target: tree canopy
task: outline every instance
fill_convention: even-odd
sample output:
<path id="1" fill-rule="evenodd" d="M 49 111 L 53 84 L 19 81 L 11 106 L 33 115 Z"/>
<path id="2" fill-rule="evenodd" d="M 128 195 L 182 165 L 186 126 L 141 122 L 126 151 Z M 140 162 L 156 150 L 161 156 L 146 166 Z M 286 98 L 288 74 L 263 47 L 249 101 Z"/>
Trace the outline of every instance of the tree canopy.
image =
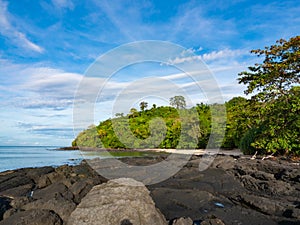
<path id="1" fill-rule="evenodd" d="M 140 108 L 143 112 L 148 106 L 148 103 L 144 101 L 140 102 L 139 106 L 140 104 Z"/>
<path id="2" fill-rule="evenodd" d="M 264 101 L 268 101 L 271 99 L 277 98 L 282 95 L 286 95 L 292 87 L 300 83 L 300 36 L 296 36 L 287 41 L 283 39 L 278 40 L 275 45 L 268 46 L 263 49 L 257 49 L 250 52 L 255 54 L 259 57 L 263 56 L 264 58 L 263 63 L 258 63 L 253 66 L 247 68 L 251 71 L 246 71 L 239 73 L 239 83 L 247 84 L 247 88 L 245 91 L 246 94 L 250 94 L 256 91 L 254 97 L 260 100 Z"/>
<path id="3" fill-rule="evenodd" d="M 242 140 L 250 144 L 242 146 L 245 148 L 282 154 L 292 153 L 295 154 L 300 154 L 300 127 L 299 123 L 300 107 L 300 92 L 299 88 L 300 78 L 300 36 L 296 36 L 287 41 L 282 39 L 277 41 L 275 45 L 262 49 L 252 50 L 251 52 L 259 56 L 265 57 L 262 63 L 258 63 L 253 66 L 249 67 L 250 72 L 244 71 L 239 74 L 239 82 L 247 85 L 246 94 L 253 94 L 250 109 L 254 115 L 251 121 L 250 129 Z"/>
<path id="4" fill-rule="evenodd" d="M 170 100 L 170 105 L 176 108 L 177 109 L 184 109 L 186 106 L 186 102 L 184 97 L 182 96 L 173 96 L 175 97 L 171 97 Z"/>

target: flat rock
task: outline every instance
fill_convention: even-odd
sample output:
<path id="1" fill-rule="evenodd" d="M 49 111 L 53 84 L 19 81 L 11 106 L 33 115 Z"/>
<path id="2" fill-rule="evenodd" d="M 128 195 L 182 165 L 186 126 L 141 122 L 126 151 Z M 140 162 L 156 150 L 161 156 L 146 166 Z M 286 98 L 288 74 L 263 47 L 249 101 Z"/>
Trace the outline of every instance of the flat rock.
<path id="1" fill-rule="evenodd" d="M 34 183 L 31 179 L 26 176 L 24 176 L 24 173 L 19 173 L 15 172 L 15 173 L 8 176 L 0 177 L 4 179 L 0 179 L 0 193 L 1 195 L 3 191 L 15 188 L 28 184 L 34 184 Z"/>
<path id="2" fill-rule="evenodd" d="M 68 200 L 72 200 L 74 197 L 71 191 L 62 183 L 54 183 L 42 189 L 39 189 L 33 192 L 32 197 L 34 199 L 42 199 L 47 200 L 54 199 L 56 195 L 61 194 L 64 198 Z"/>
<path id="3" fill-rule="evenodd" d="M 100 224 L 119 225 L 146 225 L 150 224 L 161 225 L 168 225 L 164 217 L 159 210 L 155 208 L 155 205 L 149 194 L 148 189 L 141 183 L 128 178 L 119 178 L 121 179 L 112 180 L 107 183 L 96 186 L 81 200 L 81 202 L 76 209 L 71 215 L 68 221 L 67 225 L 83 225 L 81 224 L 90 225 Z"/>
<path id="4" fill-rule="evenodd" d="M 57 194 L 54 194 L 53 198 L 48 199 L 44 198 L 31 202 L 21 207 L 22 210 L 33 210 L 42 209 L 51 210 L 58 214 L 62 220 L 63 219 L 66 222 L 72 212 L 76 207 L 76 205 L 74 202 L 67 199 L 60 193 L 55 193 Z"/>
<path id="5" fill-rule="evenodd" d="M 46 210 L 36 209 L 34 210 L 22 211 L 14 214 L 6 219 L 0 221 L 0 225 L 62 225 L 63 223 L 61 219 L 57 214 L 52 211 Z"/>
<path id="6" fill-rule="evenodd" d="M 20 186 L 5 190 L 6 191 L 1 192 L 1 196 L 2 195 L 9 197 L 16 198 L 14 197 L 28 196 L 30 195 L 32 190 L 34 186 L 34 184 L 30 183 L 28 184 L 27 184 Z"/>

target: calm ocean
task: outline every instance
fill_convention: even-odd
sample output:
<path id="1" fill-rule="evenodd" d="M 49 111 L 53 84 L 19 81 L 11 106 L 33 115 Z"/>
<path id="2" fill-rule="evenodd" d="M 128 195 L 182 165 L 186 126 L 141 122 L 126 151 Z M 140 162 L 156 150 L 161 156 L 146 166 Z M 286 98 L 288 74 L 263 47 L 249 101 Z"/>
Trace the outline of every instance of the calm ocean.
<path id="1" fill-rule="evenodd" d="M 3 171 L 16 169 L 23 168 L 33 167 L 52 166 L 57 166 L 65 164 L 74 165 L 79 164 L 83 159 L 102 158 L 108 158 L 115 157 L 119 158 L 124 157 L 140 157 L 152 155 L 155 153 L 124 151 L 107 153 L 107 152 L 71 151 L 67 151 L 55 150 L 60 147 L 48 146 L 0 146 L 0 172 Z"/>
<path id="2" fill-rule="evenodd" d="M 57 147 L 49 146 L 0 146 L 0 171 L 29 167 L 55 166 L 66 164 L 78 164 L 83 158 L 80 153 L 80 151 L 56 151 Z"/>

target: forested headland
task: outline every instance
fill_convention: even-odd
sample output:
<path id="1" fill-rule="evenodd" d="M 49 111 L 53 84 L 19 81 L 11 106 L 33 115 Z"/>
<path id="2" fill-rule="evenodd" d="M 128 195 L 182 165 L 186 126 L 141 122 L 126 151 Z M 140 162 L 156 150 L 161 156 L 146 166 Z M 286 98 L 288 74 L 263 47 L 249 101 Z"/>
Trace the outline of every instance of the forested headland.
<path id="1" fill-rule="evenodd" d="M 246 85 L 245 94 L 250 97 L 235 97 L 223 104 L 216 104 L 211 105 L 200 103 L 191 108 L 186 108 L 185 99 L 181 96 L 175 96 L 170 99 L 170 106 L 162 106 L 158 107 L 154 104 L 150 108 L 145 101 L 140 102 L 140 110 L 132 108 L 127 115 L 119 113 L 113 118 L 101 122 L 96 126 L 91 126 L 80 133 L 72 143 L 73 146 L 121 149 L 127 148 L 126 143 L 130 143 L 132 148 L 144 148 L 148 146 L 147 139 L 151 134 L 151 121 L 156 118 L 161 118 L 165 125 L 165 132 L 156 135 L 158 143 L 155 147 L 160 148 L 177 148 L 180 140 L 180 148 L 206 148 L 212 131 L 212 111 L 225 106 L 227 121 L 223 124 L 219 124 L 221 133 L 225 130 L 224 138 L 214 131 L 214 143 L 218 146 L 228 149 L 239 148 L 246 154 L 253 154 L 256 150 L 259 154 L 270 153 L 281 155 L 300 155 L 300 73 L 300 35 L 286 40 L 279 40 L 273 45 L 260 49 L 253 50 L 250 52 L 264 59 L 259 63 L 238 74 L 238 82 Z M 120 141 L 116 132 L 125 132 L 127 123 L 130 130 L 125 143 Z M 183 138 L 181 131 L 183 124 L 180 115 L 189 114 L 194 116 L 186 117 L 189 121 L 184 122 L 189 126 L 184 128 L 185 132 Z M 113 130 L 113 124 L 118 124 L 118 130 Z"/>

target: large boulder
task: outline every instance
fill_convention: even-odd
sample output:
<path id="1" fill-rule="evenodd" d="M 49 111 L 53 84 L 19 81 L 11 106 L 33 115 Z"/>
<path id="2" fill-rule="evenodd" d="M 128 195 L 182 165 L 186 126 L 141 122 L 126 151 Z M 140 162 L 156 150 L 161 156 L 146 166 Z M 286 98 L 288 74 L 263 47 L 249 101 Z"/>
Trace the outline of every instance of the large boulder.
<path id="1" fill-rule="evenodd" d="M 107 183 L 96 186 L 83 198 L 77 208 L 72 213 L 68 221 L 68 225 L 79 225 L 83 224 L 88 225 L 102 224 L 119 225 L 123 224 L 140 225 L 146 225 L 150 224 L 161 225 L 167 225 L 166 220 L 159 210 L 155 208 L 155 204 L 150 196 L 147 188 L 141 183 L 129 178 L 119 178 L 121 179 L 112 180 Z"/>

